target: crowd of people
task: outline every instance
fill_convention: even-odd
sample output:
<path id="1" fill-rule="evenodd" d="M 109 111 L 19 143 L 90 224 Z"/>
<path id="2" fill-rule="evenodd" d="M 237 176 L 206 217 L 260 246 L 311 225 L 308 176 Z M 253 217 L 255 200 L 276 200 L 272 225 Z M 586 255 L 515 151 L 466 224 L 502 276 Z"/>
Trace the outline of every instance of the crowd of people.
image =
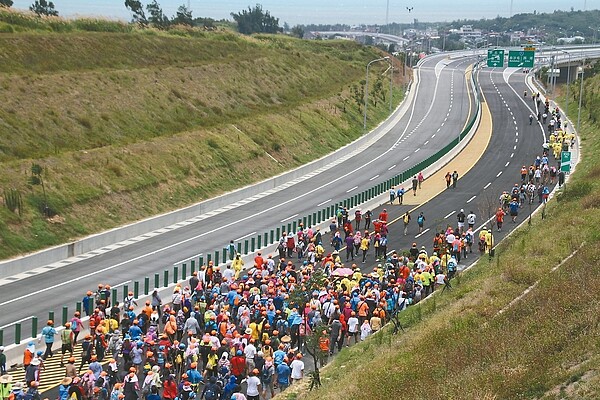
<path id="1" fill-rule="evenodd" d="M 277 259 L 257 253 L 252 269 L 237 272 L 231 263 L 222 269 L 210 262 L 193 273 L 189 280 L 176 286 L 165 305 L 156 290 L 143 305 L 129 292 L 121 302 L 112 299 L 110 285 L 98 285 L 96 292 L 88 291 L 82 300 L 83 310 L 90 318 L 85 327 L 79 311 L 60 329 L 55 329 L 53 321 L 47 321 L 40 338 L 46 343 L 46 349 L 37 351 L 34 343 L 30 343 L 24 353 L 25 385 L 13 384 L 13 399 L 38 399 L 37 386 L 43 376 L 45 359 L 59 355 L 52 351 L 55 336 L 59 336 L 62 343 L 60 354 L 66 375 L 59 388 L 59 400 L 177 399 L 266 399 L 305 378 L 306 339 L 308 335 L 319 334 L 318 360 L 322 364 L 342 348 L 366 339 L 407 306 L 417 303 L 440 287 L 448 285 L 461 257 L 466 257 L 471 248 L 458 246 L 468 231 L 463 223 L 439 233 L 429 249 L 415 243 L 405 252 L 388 254 L 385 245 L 387 238 L 387 211 L 383 210 L 373 222 L 375 231 L 370 231 L 367 217 L 350 222 L 347 210 L 340 209 L 332 223 L 332 233 L 326 238 L 316 229 L 300 227 L 294 236 L 293 257 L 288 258 L 288 234 L 283 234 L 285 256 Z M 359 253 L 362 261 L 371 256 L 380 261 L 372 271 L 365 273 L 355 264 L 345 269 L 339 253 L 345 243 L 348 263 Z M 328 253 L 316 251 L 327 238 L 333 251 Z M 73 355 L 74 346 L 81 346 L 81 358 L 76 360 Z M 77 339 L 84 328 L 90 328 L 79 343 Z"/>

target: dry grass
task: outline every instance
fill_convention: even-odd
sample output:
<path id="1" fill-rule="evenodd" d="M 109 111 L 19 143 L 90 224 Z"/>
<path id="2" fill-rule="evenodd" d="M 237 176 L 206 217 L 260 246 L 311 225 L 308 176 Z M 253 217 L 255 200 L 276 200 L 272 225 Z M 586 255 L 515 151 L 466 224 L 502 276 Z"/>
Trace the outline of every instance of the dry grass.
<path id="1" fill-rule="evenodd" d="M 361 118 L 355 105 L 348 104 L 343 114 L 341 95 L 348 96 L 350 86 L 363 78 L 365 62 L 376 56 L 374 52 L 348 42 L 317 43 L 270 36 L 247 38 L 225 33 L 205 33 L 202 38 L 140 33 L 88 33 L 46 34 L 35 32 L 0 36 L 0 87 L 5 95 L 0 110 L 0 185 L 19 188 L 24 195 L 25 213 L 21 219 L 0 208 L 0 258 L 38 249 L 193 203 L 284 171 L 321 156 L 361 135 Z M 42 165 L 52 208 L 65 220 L 55 225 L 43 219 L 37 210 L 42 202 L 40 188 L 27 186 L 27 175 L 33 161 Z M 382 120 L 388 110 L 383 106 L 370 108 L 372 121 Z M 277 159 L 279 164 L 268 157 L 266 151 Z"/>

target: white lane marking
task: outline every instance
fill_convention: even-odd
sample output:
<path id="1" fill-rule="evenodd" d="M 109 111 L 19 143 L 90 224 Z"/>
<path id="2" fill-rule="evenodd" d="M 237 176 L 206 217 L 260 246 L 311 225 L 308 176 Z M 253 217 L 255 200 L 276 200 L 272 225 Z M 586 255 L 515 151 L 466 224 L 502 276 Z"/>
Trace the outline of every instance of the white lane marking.
<path id="1" fill-rule="evenodd" d="M 279 222 L 283 222 L 282 223 L 291 219 L 299 215 L 297 214 L 295 214 L 282 220 Z"/>
<path id="2" fill-rule="evenodd" d="M 352 188 L 347 190 L 346 193 L 348 193 L 358 188 L 358 186 L 356 186 Z"/>
<path id="3" fill-rule="evenodd" d="M 469 203 L 477 197 L 475 194 L 474 196 L 472 196 L 468 201 L 467 199 L 467 203 Z"/>
<path id="4" fill-rule="evenodd" d="M 423 235 L 431 229 L 429 228 L 426 229 L 422 232 L 416 235 L 415 238 L 418 238 Z"/>
<path id="5" fill-rule="evenodd" d="M 505 167 L 508 167 L 509 163 L 510 165 L 510 160 L 509 162 L 506 162 Z"/>
<path id="6" fill-rule="evenodd" d="M 318 206 L 318 207 L 323 205 L 332 201 L 332 199 L 327 199 L 329 200 L 326 200 L 316 205 Z"/>
<path id="7" fill-rule="evenodd" d="M 502 175 L 503 171 L 501 171 L 495 176 L 498 177 L 501 175 Z"/>
<path id="8" fill-rule="evenodd" d="M 253 232 L 252 232 L 239 238 L 235 239 L 234 238 L 234 242 L 238 242 L 245 238 L 256 234 L 257 232 L 255 231 Z M 292 218 L 291 216 L 290 218 Z"/>
<path id="9" fill-rule="evenodd" d="M 0 330 L 2 330 L 6 328 L 25 321 L 35 317 L 36 316 L 29 316 L 10 323 L 6 325 L 0 327 Z"/>
<path id="10" fill-rule="evenodd" d="M 488 188 L 491 184 L 491 182 L 490 182 L 484 186 L 484 190 Z"/>
<path id="11" fill-rule="evenodd" d="M 515 145 L 513 148 L 513 150 L 516 150 L 517 146 Z"/>
<path id="12" fill-rule="evenodd" d="M 420 149 L 421 148 L 417 148 L 414 152 L 415 153 L 417 153 Z"/>
<path id="13" fill-rule="evenodd" d="M 433 138 L 437 135 L 434 134 L 430 137 Z"/>
<path id="14" fill-rule="evenodd" d="M 369 181 L 371 181 L 379 177 L 381 175 L 378 175 L 380 174 L 376 175 L 369 179 Z"/>
<path id="15" fill-rule="evenodd" d="M 515 141 L 516 144 L 518 142 L 518 138 L 516 138 Z"/>
<path id="16" fill-rule="evenodd" d="M 392 165 L 392 166 L 387 169 L 390 170 L 391 170 L 396 167 L 396 164 Z"/>
<path id="17" fill-rule="evenodd" d="M 451 212 L 444 217 L 444 219 L 446 219 L 455 213 L 456 213 L 456 210 L 455 210 Z"/>
<path id="18" fill-rule="evenodd" d="M 116 285 L 112 286 L 113 289 L 119 287 L 120 287 L 132 281 L 130 280 L 123 282 Z"/>
<path id="19" fill-rule="evenodd" d="M 411 157 L 409 156 L 405 156 L 407 157 L 404 157 L 402 161 L 405 161 Z"/>
<path id="20" fill-rule="evenodd" d="M 423 145 L 427 145 L 429 142 L 429 141 L 427 141 L 423 143 L 425 144 Z"/>
<path id="21" fill-rule="evenodd" d="M 514 157 L 514 153 L 511 153 L 510 158 L 513 158 Z"/>

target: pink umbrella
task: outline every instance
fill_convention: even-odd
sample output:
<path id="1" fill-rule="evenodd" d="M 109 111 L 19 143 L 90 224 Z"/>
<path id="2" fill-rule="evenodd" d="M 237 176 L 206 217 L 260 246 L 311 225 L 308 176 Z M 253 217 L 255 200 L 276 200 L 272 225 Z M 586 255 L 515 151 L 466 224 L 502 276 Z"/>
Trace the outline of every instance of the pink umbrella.
<path id="1" fill-rule="evenodd" d="M 353 275 L 354 271 L 352 269 L 348 268 L 336 268 L 331 274 L 332 276 L 336 276 L 345 277 Z"/>

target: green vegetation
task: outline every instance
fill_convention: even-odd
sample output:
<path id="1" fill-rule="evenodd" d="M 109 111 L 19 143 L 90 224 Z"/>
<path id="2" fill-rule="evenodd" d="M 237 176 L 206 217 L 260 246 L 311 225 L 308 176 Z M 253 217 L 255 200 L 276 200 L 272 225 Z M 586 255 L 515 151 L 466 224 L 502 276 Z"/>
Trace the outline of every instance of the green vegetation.
<path id="1" fill-rule="evenodd" d="M 411 307 L 402 314 L 401 320 L 406 332 L 393 337 L 390 327 L 361 344 L 342 351 L 332 364 L 321 370 L 323 388 L 304 395 L 289 393 L 293 397 L 309 399 L 337 399 L 341 398 L 388 399 L 400 393 L 405 399 L 595 399 L 600 397 L 600 341 L 600 316 L 596 310 L 600 299 L 600 275 L 598 247 L 600 242 L 600 162 L 596 156 L 600 150 L 599 126 L 595 120 L 585 118 L 580 129 L 583 158 L 571 180 L 547 206 L 544 220 L 539 213 L 530 226 L 526 224 L 498 247 L 495 260 L 484 259 L 468 272 L 462 274 L 452 290 L 439 293 L 419 306 Z M 600 74 L 585 82 L 584 103 L 586 116 L 598 109 L 591 99 L 597 97 L 600 89 Z M 569 111 L 572 121 L 577 119 L 577 107 L 572 97 Z M 534 285 L 529 294 L 523 292 Z M 573 257 L 562 263 L 572 253 Z"/>
<path id="2" fill-rule="evenodd" d="M 0 86 L 4 94 L 0 114 L 0 194 L 13 187 L 22 197 L 22 208 L 11 201 L 0 209 L 0 259 L 38 249 L 194 203 L 280 173 L 324 155 L 362 135 L 362 117 L 357 106 L 350 102 L 350 88 L 364 79 L 365 63 L 382 55 L 376 51 L 351 42 L 308 42 L 282 36 L 261 35 L 247 37 L 228 32 L 206 32 L 196 29 L 160 31 L 100 20 L 98 27 L 116 28 L 111 32 L 82 32 L 78 27 L 92 22 L 20 14 L 0 9 L 0 21 L 14 33 L 0 34 Z M 387 117 L 387 91 L 371 95 L 375 101 L 368 111 L 371 126 Z M 373 79 L 384 71 L 384 64 L 373 67 Z M 400 101 L 400 91 L 396 92 L 395 104 Z"/>

